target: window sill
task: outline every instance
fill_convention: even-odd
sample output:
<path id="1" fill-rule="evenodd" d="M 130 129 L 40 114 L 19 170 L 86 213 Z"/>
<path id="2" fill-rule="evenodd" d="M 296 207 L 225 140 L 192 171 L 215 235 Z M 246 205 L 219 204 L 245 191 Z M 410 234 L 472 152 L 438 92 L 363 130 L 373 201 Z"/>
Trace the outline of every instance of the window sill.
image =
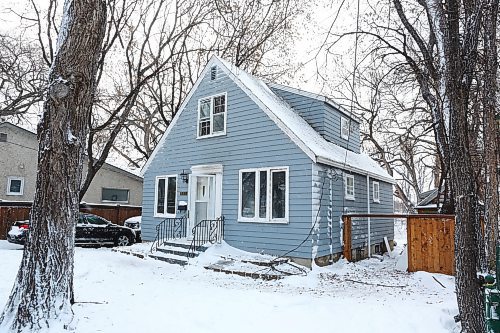
<path id="1" fill-rule="evenodd" d="M 380 203 L 380 200 L 373 200 L 373 203 Z"/>
<path id="2" fill-rule="evenodd" d="M 196 140 L 197 139 L 202 139 L 215 137 L 224 136 L 226 135 L 226 132 L 220 132 L 222 133 L 210 134 L 212 135 L 197 136 Z"/>
<path id="3" fill-rule="evenodd" d="M 351 201 L 355 201 L 355 197 L 346 197 L 343 199 Z"/>
<path id="4" fill-rule="evenodd" d="M 10 192 L 6 193 L 6 195 L 15 196 L 21 196 L 24 194 L 22 193 L 13 193 Z"/>
<path id="5" fill-rule="evenodd" d="M 289 222 L 287 219 L 279 220 L 266 220 L 250 219 L 238 218 L 237 222 L 246 223 L 265 224 L 289 224 Z"/>
<path id="6" fill-rule="evenodd" d="M 105 200 L 101 200 L 102 203 L 112 203 L 123 204 L 127 204 L 130 202 L 128 201 L 121 201 Z"/>

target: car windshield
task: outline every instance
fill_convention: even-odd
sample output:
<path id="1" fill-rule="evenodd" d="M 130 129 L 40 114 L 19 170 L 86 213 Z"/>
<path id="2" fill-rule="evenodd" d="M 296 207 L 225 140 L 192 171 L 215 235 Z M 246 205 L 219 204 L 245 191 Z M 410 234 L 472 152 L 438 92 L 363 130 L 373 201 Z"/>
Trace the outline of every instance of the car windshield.
<path id="1" fill-rule="evenodd" d="M 109 223 L 108 221 L 103 219 L 96 216 L 87 215 L 86 218 L 88 222 L 89 223 L 95 225 L 102 225 L 104 226 L 108 224 Z"/>

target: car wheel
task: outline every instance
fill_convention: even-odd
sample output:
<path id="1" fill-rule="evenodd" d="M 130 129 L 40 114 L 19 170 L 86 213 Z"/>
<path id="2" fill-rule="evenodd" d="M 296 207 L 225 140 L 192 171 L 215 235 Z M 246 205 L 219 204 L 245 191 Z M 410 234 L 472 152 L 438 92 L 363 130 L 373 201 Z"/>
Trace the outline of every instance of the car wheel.
<path id="1" fill-rule="evenodd" d="M 130 239 L 125 235 L 121 235 L 119 236 L 118 236 L 115 242 L 116 245 L 119 246 L 126 246 L 130 244 Z"/>

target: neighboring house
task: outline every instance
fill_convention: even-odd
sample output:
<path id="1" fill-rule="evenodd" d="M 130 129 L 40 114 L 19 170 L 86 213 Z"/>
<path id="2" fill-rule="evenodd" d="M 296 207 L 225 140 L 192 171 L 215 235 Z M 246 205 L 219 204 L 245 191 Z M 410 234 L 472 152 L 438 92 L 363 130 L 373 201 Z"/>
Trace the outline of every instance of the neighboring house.
<path id="1" fill-rule="evenodd" d="M 155 228 L 163 219 L 183 216 L 182 204 L 187 203 L 188 231 L 201 220 L 225 216 L 224 239 L 229 245 L 248 251 L 290 257 L 309 266 L 312 258 L 323 264 L 342 252 L 341 217 L 344 212 L 359 213 L 393 213 L 393 179 L 373 160 L 360 152 L 359 121 L 328 98 L 276 84 L 267 84 L 213 55 L 185 100 L 143 169 L 144 187 L 142 230 L 144 239 L 153 240 L 156 236 Z M 373 249 L 381 244 L 384 236 L 393 239 L 393 220 L 372 219 L 371 238 Z M 367 247 L 366 223 L 353 222 L 353 247 Z"/>
<path id="2" fill-rule="evenodd" d="M 429 214 L 427 213 L 438 214 L 438 190 L 439 189 L 435 188 L 425 192 L 422 192 L 419 196 L 417 205 L 415 208 L 419 214 Z M 442 192 L 439 196 L 439 204 L 442 205 L 444 198 Z"/>
<path id="3" fill-rule="evenodd" d="M 1 122 L 0 127 L 0 201 L 32 201 L 35 194 L 38 146 L 36 134 L 8 122 Z M 142 205 L 142 178 L 131 173 L 106 163 L 97 173 L 82 201 L 90 203 L 114 203 L 136 205 Z M 86 164 L 82 174 L 86 174 Z"/>

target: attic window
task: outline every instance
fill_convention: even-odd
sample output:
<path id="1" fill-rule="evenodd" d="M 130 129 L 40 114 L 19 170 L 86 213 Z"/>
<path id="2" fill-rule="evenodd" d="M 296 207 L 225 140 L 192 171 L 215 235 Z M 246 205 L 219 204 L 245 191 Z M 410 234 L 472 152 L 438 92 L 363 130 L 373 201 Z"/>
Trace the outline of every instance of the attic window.
<path id="1" fill-rule="evenodd" d="M 217 66 L 212 66 L 211 69 L 211 79 L 212 81 L 216 79 L 217 75 Z"/>
<path id="2" fill-rule="evenodd" d="M 341 118 L 341 135 L 342 139 L 348 140 L 349 139 L 350 129 L 350 120 L 346 118 L 342 117 Z"/>
<path id="3" fill-rule="evenodd" d="M 0 133 L 0 142 L 7 142 L 7 134 L 5 133 Z"/>
<path id="4" fill-rule="evenodd" d="M 227 107 L 226 94 L 223 94 L 209 97 L 199 100 L 198 111 L 198 138 L 203 137 L 207 137 L 220 135 L 224 135 L 226 130 L 226 111 Z"/>

